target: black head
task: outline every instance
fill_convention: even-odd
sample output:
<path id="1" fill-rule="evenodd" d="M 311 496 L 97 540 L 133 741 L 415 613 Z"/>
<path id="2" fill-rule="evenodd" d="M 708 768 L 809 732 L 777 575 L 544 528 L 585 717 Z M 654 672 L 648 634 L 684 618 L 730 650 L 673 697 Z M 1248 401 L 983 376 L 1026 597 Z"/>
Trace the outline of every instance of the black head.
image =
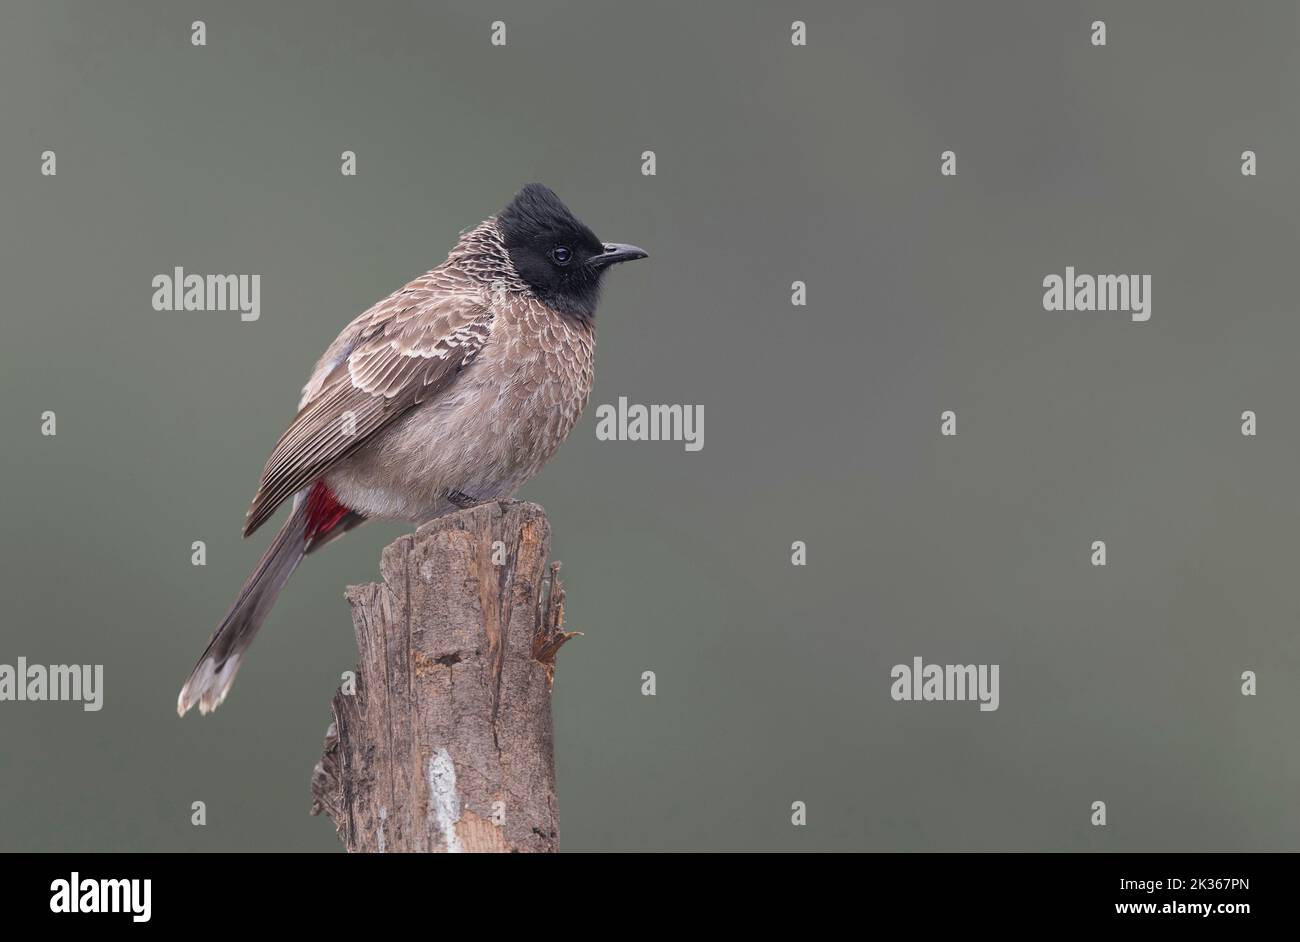
<path id="1" fill-rule="evenodd" d="M 614 263 L 647 257 L 647 253 L 635 246 L 602 242 L 588 227 L 575 217 L 552 190 L 540 184 L 527 184 L 497 218 L 498 226 L 516 271 L 539 299 L 564 313 L 588 322 L 594 317 L 602 274 Z"/>

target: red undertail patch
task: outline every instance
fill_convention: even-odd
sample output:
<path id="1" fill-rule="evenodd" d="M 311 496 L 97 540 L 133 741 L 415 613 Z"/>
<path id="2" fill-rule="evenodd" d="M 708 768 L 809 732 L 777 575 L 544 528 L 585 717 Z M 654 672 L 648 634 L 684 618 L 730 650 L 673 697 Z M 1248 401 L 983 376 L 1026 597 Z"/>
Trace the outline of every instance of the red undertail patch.
<path id="1" fill-rule="evenodd" d="M 349 513 L 349 508 L 341 504 L 322 479 L 314 484 L 307 498 L 307 523 L 306 538 L 311 540 L 326 534 Z"/>

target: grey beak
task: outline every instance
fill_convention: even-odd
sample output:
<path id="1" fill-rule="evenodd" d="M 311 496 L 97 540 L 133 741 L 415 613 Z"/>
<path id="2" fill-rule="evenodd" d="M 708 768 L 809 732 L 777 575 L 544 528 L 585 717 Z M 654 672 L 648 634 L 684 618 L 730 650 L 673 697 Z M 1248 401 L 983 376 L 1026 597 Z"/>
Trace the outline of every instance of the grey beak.
<path id="1" fill-rule="evenodd" d="M 648 257 L 648 253 L 635 245 L 616 243 L 604 243 L 604 252 L 589 259 L 588 264 L 597 268 L 603 268 L 614 264 Z"/>

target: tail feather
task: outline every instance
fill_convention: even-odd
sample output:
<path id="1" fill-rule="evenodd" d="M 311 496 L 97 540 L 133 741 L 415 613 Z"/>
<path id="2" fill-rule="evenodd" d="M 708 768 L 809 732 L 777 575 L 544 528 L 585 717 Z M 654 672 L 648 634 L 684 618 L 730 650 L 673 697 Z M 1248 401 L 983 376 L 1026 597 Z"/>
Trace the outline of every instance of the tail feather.
<path id="1" fill-rule="evenodd" d="M 296 501 L 293 512 L 263 555 L 229 610 L 211 637 L 205 650 L 179 694 L 177 704 L 178 714 L 182 716 L 196 703 L 203 715 L 215 710 L 227 695 L 243 656 L 272 607 L 277 597 L 308 549 L 311 523 L 309 501 L 300 496 Z"/>

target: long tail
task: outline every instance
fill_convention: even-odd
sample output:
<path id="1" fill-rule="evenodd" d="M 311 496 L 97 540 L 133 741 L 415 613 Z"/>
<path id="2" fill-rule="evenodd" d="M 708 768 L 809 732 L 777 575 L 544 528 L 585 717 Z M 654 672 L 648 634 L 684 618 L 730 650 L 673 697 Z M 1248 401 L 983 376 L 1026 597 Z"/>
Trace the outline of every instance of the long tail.
<path id="1" fill-rule="evenodd" d="M 300 498 L 295 501 L 294 511 L 266 550 L 227 613 L 211 637 L 204 652 L 180 692 L 177 703 L 178 714 L 182 716 L 197 703 L 201 714 L 207 714 L 221 704 L 230 689 L 244 653 L 251 644 L 258 630 L 270 611 L 278 595 L 306 553 L 309 543 L 310 500 Z"/>
<path id="2" fill-rule="evenodd" d="M 177 704 L 178 714 L 182 716 L 197 703 L 202 714 L 210 713 L 223 702 L 232 684 L 242 658 L 271 609 L 278 595 L 305 555 L 330 542 L 366 520 L 365 516 L 350 510 L 338 501 L 322 479 L 295 495 L 292 514 L 262 556 L 233 604 L 211 637 L 205 650 L 180 692 Z"/>

